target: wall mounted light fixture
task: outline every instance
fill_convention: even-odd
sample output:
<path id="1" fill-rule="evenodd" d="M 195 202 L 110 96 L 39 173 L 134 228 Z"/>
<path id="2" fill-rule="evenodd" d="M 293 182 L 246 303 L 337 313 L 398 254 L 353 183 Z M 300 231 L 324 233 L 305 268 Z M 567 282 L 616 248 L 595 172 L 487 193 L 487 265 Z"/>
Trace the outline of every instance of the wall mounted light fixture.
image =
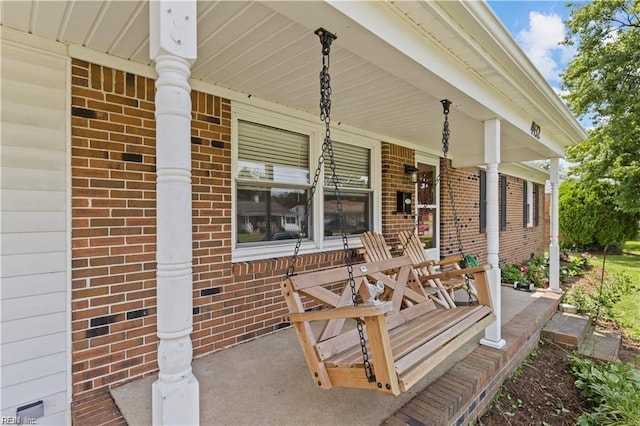
<path id="1" fill-rule="evenodd" d="M 404 167 L 405 174 L 406 174 L 410 175 L 410 179 L 412 183 L 417 183 L 418 181 L 418 168 L 412 165 L 405 164 Z"/>

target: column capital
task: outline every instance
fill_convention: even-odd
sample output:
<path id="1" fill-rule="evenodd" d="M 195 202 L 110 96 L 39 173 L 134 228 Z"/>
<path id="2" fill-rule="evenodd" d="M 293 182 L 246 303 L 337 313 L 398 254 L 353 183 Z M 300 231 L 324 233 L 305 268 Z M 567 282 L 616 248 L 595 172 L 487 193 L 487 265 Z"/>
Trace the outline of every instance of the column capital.
<path id="1" fill-rule="evenodd" d="M 553 183 L 559 183 L 560 177 L 560 158 L 551 158 L 550 161 L 550 181 Z"/>
<path id="2" fill-rule="evenodd" d="M 492 163 L 496 164 L 500 163 L 501 128 L 501 121 L 497 118 L 484 121 L 484 160 L 487 165 Z"/>
<path id="3" fill-rule="evenodd" d="M 150 57 L 153 61 L 160 55 L 174 55 L 186 59 L 192 64 L 197 56 L 197 5 L 195 0 L 174 1 L 162 0 L 154 0 L 149 2 L 150 42 Z"/>

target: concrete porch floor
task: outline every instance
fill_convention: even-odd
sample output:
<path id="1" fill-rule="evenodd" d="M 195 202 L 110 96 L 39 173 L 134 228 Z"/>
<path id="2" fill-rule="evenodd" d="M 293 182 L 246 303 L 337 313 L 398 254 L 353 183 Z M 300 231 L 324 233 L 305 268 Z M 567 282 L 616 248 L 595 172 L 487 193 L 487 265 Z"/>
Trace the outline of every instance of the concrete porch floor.
<path id="1" fill-rule="evenodd" d="M 323 390 L 315 387 L 309 374 L 294 329 L 286 329 L 215 353 L 193 361 L 193 368 L 200 385 L 200 422 L 204 425 L 318 425 L 441 424 L 449 423 L 464 424 L 491 399 L 491 389 L 497 390 L 495 379 L 504 377 L 502 367 L 517 367 L 516 359 L 523 348 L 531 346 L 537 341 L 541 327 L 557 308 L 561 296 L 548 292 L 523 292 L 502 286 L 502 314 L 503 336 L 507 341 L 507 347 L 501 351 L 479 346 L 480 335 L 459 350 L 406 393 L 396 397 L 365 390 L 338 388 Z M 151 425 L 151 384 L 158 378 L 154 375 L 111 390 L 112 395 L 129 426 Z M 430 407 L 422 401 L 431 387 L 442 386 L 443 380 L 456 389 L 435 389 L 436 393 L 449 395 L 450 402 L 440 399 Z M 478 380 L 447 381 L 447 375 L 466 368 L 465 363 L 472 365 Z M 473 371 L 465 371 L 464 376 L 473 376 Z"/>

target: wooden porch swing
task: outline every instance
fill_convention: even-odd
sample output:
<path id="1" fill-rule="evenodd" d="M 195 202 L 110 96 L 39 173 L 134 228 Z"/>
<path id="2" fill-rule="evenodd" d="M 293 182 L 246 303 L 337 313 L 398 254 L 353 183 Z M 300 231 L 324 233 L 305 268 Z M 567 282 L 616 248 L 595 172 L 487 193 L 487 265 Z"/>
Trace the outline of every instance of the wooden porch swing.
<path id="1" fill-rule="evenodd" d="M 456 350 L 496 320 L 493 310 L 487 275 L 488 266 L 479 266 L 430 275 L 431 279 L 446 279 L 474 275 L 478 304 L 441 309 L 428 296 L 437 289 L 422 286 L 410 256 L 353 265 L 348 243 L 330 134 L 330 97 L 329 56 L 331 42 L 337 37 L 321 28 L 315 32 L 321 39 L 323 58 L 323 68 L 320 74 L 321 90 L 320 115 L 326 126 L 326 134 L 306 209 L 308 215 L 322 165 L 327 154 L 341 227 L 346 267 L 299 274 L 294 273 L 302 236 L 298 238 L 293 257 L 282 285 L 283 295 L 289 310 L 289 320 L 294 326 L 313 380 L 319 388 L 327 389 L 335 386 L 372 389 L 395 395 L 407 390 Z M 382 301 L 378 298 L 384 291 L 386 300 Z"/>

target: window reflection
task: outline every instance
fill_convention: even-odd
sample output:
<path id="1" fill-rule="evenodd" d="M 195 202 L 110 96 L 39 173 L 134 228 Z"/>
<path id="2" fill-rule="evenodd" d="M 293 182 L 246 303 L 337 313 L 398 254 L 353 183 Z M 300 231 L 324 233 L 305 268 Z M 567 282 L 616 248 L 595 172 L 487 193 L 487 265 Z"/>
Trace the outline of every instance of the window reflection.
<path id="1" fill-rule="evenodd" d="M 302 190 L 279 188 L 270 188 L 244 187 L 238 189 L 237 198 L 237 243 L 245 243 L 297 239 L 300 233 L 304 237 L 308 236 L 308 225 L 305 221 L 305 215 L 307 195 L 307 190 Z"/>
<path id="2" fill-rule="evenodd" d="M 341 196 L 342 211 L 344 216 L 345 230 L 346 234 L 360 234 L 369 230 L 370 219 L 371 215 L 370 209 L 371 203 L 371 198 L 368 193 L 362 194 L 343 194 Z M 340 216 L 337 206 L 336 196 L 332 195 L 325 195 L 324 210 L 324 227 L 326 236 L 332 236 L 341 235 Z"/>
<path id="3" fill-rule="evenodd" d="M 425 248 L 435 248 L 434 230 L 437 224 L 436 223 L 435 208 L 424 208 L 422 207 L 418 209 L 418 219 L 417 232 L 420 239 L 425 245 Z"/>
<path id="4" fill-rule="evenodd" d="M 435 192 L 436 167 L 431 165 L 423 164 L 418 164 L 418 204 L 435 205 L 436 201 Z"/>
<path id="5" fill-rule="evenodd" d="M 417 232 L 426 249 L 436 248 L 437 222 L 437 204 L 436 190 L 437 183 L 436 166 L 422 163 L 418 163 L 418 181 Z"/>

